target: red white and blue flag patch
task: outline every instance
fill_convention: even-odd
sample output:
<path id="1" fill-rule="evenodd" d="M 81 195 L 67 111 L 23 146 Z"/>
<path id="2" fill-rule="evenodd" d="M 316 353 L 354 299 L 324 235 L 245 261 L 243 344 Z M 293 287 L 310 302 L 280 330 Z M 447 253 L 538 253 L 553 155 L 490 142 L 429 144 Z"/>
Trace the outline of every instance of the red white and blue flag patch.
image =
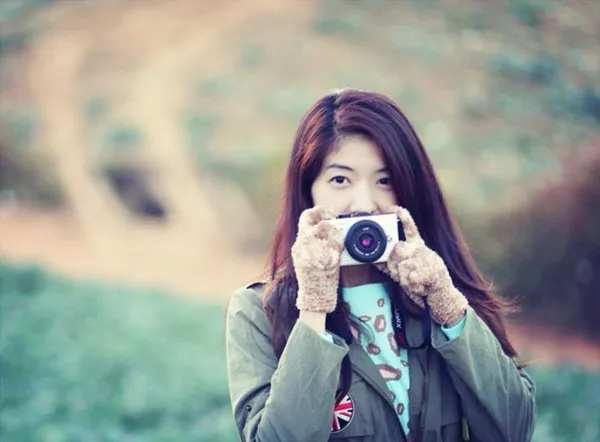
<path id="1" fill-rule="evenodd" d="M 333 415 L 331 433 L 337 433 L 341 431 L 350 424 L 354 414 L 354 402 L 350 395 L 347 395 L 335 406 Z"/>

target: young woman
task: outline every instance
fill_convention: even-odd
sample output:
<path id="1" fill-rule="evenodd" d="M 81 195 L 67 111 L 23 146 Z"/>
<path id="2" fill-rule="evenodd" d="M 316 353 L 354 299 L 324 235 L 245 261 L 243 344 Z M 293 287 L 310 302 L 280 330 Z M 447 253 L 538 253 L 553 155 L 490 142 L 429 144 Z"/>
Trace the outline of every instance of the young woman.
<path id="1" fill-rule="evenodd" d="M 478 270 L 446 204 L 428 156 L 409 121 L 394 102 L 379 94 L 355 90 L 344 90 L 321 97 L 304 116 L 297 131 L 287 170 L 283 202 L 270 253 L 270 278 L 238 290 L 231 299 L 227 315 L 226 332 L 229 387 L 235 421 L 242 440 L 251 441 L 452 441 L 518 442 L 531 440 L 536 411 L 533 382 L 515 361 L 516 353 L 508 338 L 503 319 L 507 309 Z M 403 235 L 385 263 L 339 266 L 344 240 L 329 221 L 341 213 L 362 214 L 395 213 Z"/>

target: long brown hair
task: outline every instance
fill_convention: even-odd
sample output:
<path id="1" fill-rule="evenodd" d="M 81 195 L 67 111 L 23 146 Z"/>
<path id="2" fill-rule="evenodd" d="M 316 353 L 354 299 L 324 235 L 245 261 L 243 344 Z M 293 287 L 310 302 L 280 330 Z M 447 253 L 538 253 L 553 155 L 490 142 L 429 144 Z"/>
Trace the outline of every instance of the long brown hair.
<path id="1" fill-rule="evenodd" d="M 290 251 L 297 234 L 297 224 L 302 211 L 313 206 L 311 187 L 320 172 L 325 158 L 341 137 L 352 135 L 362 135 L 370 139 L 379 148 L 389 170 L 393 186 L 399 203 L 411 213 L 427 246 L 439 254 L 446 264 L 455 286 L 467 297 L 471 306 L 490 328 L 509 357 L 518 355 L 508 338 L 504 320 L 509 304 L 490 291 L 491 286 L 478 269 L 463 237 L 447 206 L 430 161 L 420 140 L 405 115 L 393 101 L 381 94 L 357 90 L 346 89 L 322 96 L 304 115 L 296 132 L 286 174 L 282 205 L 270 250 L 269 261 L 270 281 L 265 292 L 264 307 L 273 328 L 273 347 L 279 356 L 285 347 L 286 337 L 300 314 L 296 308 L 297 284 Z M 337 334 L 348 343 L 352 342 L 347 315 L 338 301 L 338 308 L 327 316 L 327 329 Z M 342 364 L 342 378 L 345 390 L 350 374 L 350 362 L 347 357 Z"/>

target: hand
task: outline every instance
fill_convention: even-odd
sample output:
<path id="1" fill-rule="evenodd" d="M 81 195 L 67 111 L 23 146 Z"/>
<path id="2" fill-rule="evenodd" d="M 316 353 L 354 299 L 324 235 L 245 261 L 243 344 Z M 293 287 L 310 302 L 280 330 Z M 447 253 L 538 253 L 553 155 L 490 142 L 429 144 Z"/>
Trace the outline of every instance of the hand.
<path id="1" fill-rule="evenodd" d="M 424 308 L 424 298 L 426 298 L 433 318 L 438 324 L 455 324 L 464 316 L 468 302 L 464 295 L 459 292 L 454 286 L 447 268 L 441 257 L 435 252 L 426 246 L 418 231 L 419 230 L 407 209 L 394 205 L 389 211 L 395 213 L 403 225 L 406 241 L 399 241 L 392 250 L 387 262 L 378 264 L 377 268 L 387 274 L 402 286 L 408 297 L 420 307 Z"/>
<path id="2" fill-rule="evenodd" d="M 323 207 L 314 207 L 304 211 L 300 217 L 298 227 L 298 234 L 291 251 L 295 271 L 298 282 L 298 293 L 296 305 L 300 311 L 306 311 L 328 313 L 334 311 L 337 303 L 337 294 L 341 255 L 344 247 L 341 233 L 326 220 L 335 218 L 333 214 Z"/>

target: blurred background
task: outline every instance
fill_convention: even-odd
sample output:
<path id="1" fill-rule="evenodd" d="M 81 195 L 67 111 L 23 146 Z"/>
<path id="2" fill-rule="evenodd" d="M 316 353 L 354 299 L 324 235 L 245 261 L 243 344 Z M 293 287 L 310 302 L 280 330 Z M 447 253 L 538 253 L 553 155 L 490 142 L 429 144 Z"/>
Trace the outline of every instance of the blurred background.
<path id="1" fill-rule="evenodd" d="M 4 441 L 236 441 L 226 381 L 223 322 L 227 300 L 234 289 L 259 278 L 280 195 L 284 167 L 297 123 L 309 105 L 332 88 L 349 87 L 377 90 L 394 98 L 413 121 L 428 150 L 450 202 L 480 264 L 502 295 L 517 299 L 522 311 L 511 320 L 511 334 L 538 385 L 539 420 L 535 441 L 600 441 L 600 96 L 600 2 L 589 0 L 356 0 L 134 0 L 4 0 L 0 5 L 0 437 Z"/>

